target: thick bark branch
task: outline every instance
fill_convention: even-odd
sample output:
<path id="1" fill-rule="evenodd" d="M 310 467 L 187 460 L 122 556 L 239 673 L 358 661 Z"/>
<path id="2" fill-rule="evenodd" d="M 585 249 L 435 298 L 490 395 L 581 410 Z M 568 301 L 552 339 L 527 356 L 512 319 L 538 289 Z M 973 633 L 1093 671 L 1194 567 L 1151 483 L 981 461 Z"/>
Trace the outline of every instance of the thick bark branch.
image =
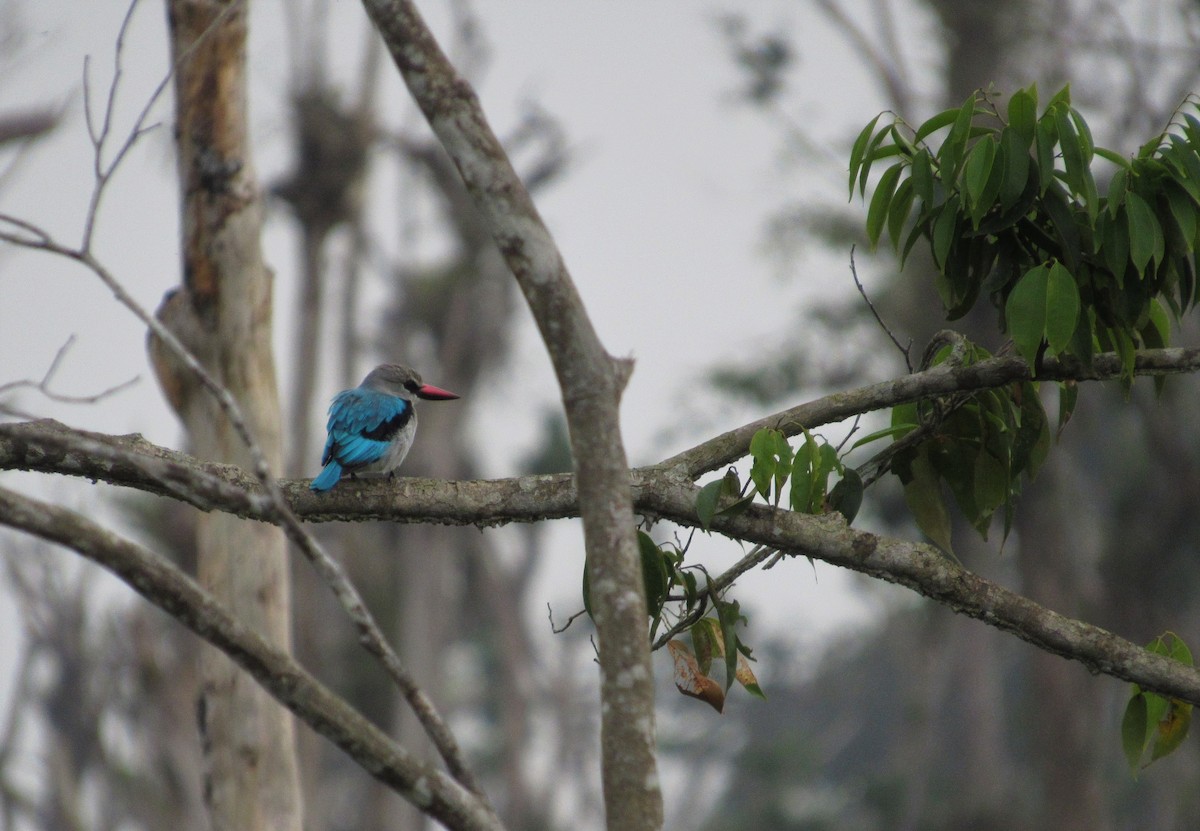
<path id="1" fill-rule="evenodd" d="M 575 465 L 600 657 L 602 773 L 608 827 L 628 831 L 658 829 L 662 824 L 662 801 L 655 756 L 654 691 L 650 654 L 645 635 L 646 607 L 625 454 L 619 426 L 619 400 L 630 366 L 608 355 L 595 332 L 554 241 L 486 119 L 471 85 L 458 76 L 410 0 L 364 0 L 365 8 L 382 37 L 411 94 L 457 168 L 476 207 L 526 298 L 551 358 L 562 394 Z"/>
<path id="2" fill-rule="evenodd" d="M 232 616 L 225 607 L 170 562 L 117 535 L 74 512 L 0 488 L 0 523 L 75 550 L 117 575 L 151 603 L 174 617 L 249 673 L 268 692 L 313 729 L 336 744 L 368 772 L 435 819 L 454 829 L 500 829 L 499 823 L 487 805 L 441 771 L 410 754 L 300 667 L 287 653 Z"/>

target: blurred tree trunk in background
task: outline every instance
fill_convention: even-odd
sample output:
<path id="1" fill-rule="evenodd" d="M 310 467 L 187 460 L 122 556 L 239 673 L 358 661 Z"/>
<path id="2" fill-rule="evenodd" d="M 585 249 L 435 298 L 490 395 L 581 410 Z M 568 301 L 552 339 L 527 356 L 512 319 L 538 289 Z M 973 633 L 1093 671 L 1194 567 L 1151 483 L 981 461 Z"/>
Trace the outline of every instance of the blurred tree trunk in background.
<path id="1" fill-rule="evenodd" d="M 246 99 L 246 6 L 214 0 L 168 0 L 168 10 L 176 95 L 176 130 L 182 203 L 183 286 L 166 299 L 159 318 L 191 349 L 211 375 L 232 393 L 271 470 L 282 471 L 281 421 L 272 347 L 272 277 L 261 256 L 262 204 L 249 151 Z M 213 829 L 236 831 L 299 831 L 303 823 L 292 717 L 249 677 L 214 648 L 201 651 L 202 683 L 199 716 L 206 759 L 205 796 Z M 285 649 L 291 642 L 291 602 L 284 536 L 281 529 L 220 514 L 202 514 L 197 525 L 197 571 L 200 581 L 239 619 Z M 191 375 L 158 343 L 151 343 L 159 379 L 187 429 L 189 449 L 199 457 L 255 469 L 254 460 L 229 421 Z"/>

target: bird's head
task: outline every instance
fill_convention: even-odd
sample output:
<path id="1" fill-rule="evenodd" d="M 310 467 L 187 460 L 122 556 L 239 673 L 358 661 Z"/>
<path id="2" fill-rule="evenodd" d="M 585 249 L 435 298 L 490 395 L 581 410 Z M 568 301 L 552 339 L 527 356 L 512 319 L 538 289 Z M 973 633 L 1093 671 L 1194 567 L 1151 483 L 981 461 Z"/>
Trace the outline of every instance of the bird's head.
<path id="1" fill-rule="evenodd" d="M 410 368 L 396 364 L 382 364 L 371 371 L 362 382 L 361 386 L 398 397 L 410 400 L 413 396 L 428 400 L 448 400 L 459 399 L 459 395 L 423 382 L 419 374 Z"/>

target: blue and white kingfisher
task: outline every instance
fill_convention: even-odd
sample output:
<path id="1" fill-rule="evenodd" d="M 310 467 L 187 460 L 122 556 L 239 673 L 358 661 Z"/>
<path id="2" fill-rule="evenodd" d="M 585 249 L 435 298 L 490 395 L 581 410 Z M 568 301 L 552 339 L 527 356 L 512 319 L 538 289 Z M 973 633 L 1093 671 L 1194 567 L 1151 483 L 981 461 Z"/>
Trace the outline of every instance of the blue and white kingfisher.
<path id="1" fill-rule="evenodd" d="M 328 412 L 327 437 L 322 458 L 323 469 L 310 485 L 312 491 L 322 492 L 332 489 L 346 472 L 352 476 L 359 471 L 393 473 L 402 463 L 412 444 L 417 426 L 415 399 L 442 400 L 459 399 L 457 394 L 423 383 L 419 375 L 410 368 L 395 364 L 382 364 L 371 371 L 358 387 L 340 392 L 333 398 Z"/>

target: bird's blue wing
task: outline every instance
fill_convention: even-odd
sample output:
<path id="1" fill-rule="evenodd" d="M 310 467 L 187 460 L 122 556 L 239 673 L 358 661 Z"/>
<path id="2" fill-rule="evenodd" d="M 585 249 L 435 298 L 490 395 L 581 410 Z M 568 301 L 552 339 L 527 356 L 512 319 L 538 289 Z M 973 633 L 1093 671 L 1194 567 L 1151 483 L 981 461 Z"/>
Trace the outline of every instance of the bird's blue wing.
<path id="1" fill-rule="evenodd" d="M 411 418 L 413 413 L 412 405 L 406 400 L 374 391 L 357 388 L 339 393 L 330 404 L 327 426 L 328 436 L 322 460 L 324 464 L 334 458 L 345 467 L 350 469 L 371 464 L 385 455 L 394 436 Z"/>

